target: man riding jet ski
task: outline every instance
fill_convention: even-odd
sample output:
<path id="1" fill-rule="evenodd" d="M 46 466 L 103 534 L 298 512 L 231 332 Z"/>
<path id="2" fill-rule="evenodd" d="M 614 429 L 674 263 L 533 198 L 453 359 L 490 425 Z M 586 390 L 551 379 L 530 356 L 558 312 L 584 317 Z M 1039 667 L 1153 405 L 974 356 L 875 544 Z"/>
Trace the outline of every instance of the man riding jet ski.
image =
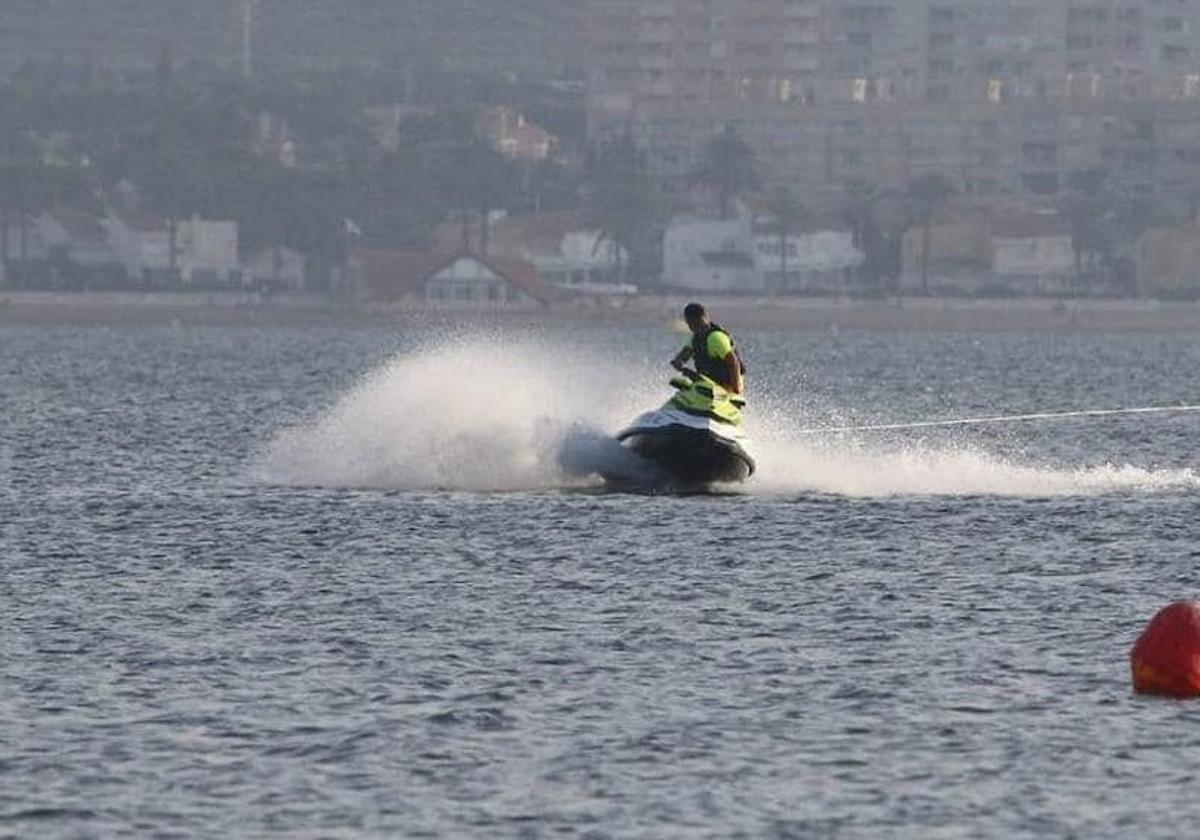
<path id="1" fill-rule="evenodd" d="M 684 310 L 684 318 L 692 335 L 690 340 L 671 362 L 671 366 L 685 375 L 689 373 L 684 366 L 689 359 L 693 360 L 696 373 L 712 380 L 729 392 L 740 395 L 744 392 L 744 367 L 728 332 L 711 322 L 705 309 L 700 303 L 689 303 Z"/>
<path id="2" fill-rule="evenodd" d="M 661 408 L 641 415 L 617 435 L 617 440 L 642 457 L 655 463 L 669 476 L 672 483 L 683 486 L 700 486 L 720 482 L 739 482 L 753 474 L 756 464 L 744 447 L 744 436 L 741 430 L 745 371 L 730 334 L 711 321 L 702 305 L 693 302 L 684 309 L 684 316 L 692 335 L 691 341 L 671 362 L 683 376 L 671 379 L 671 385 L 679 391 Z M 693 360 L 695 370 L 686 369 L 685 361 Z"/>

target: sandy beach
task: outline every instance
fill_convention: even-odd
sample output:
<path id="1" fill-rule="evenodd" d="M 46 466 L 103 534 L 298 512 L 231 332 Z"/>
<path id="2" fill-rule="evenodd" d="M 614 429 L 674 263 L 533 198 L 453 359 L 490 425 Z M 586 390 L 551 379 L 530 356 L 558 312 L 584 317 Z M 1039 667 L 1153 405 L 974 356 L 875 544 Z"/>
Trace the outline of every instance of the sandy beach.
<path id="1" fill-rule="evenodd" d="M 369 306 L 317 297 L 262 297 L 236 294 L 66 293 L 12 292 L 0 295 L 0 328 L 71 326 L 174 327 L 203 326 L 285 328 L 312 326 L 382 325 L 416 321 L 440 323 L 571 321 L 596 319 L 626 323 L 659 323 L 672 320 L 685 299 L 681 296 L 645 296 L 606 306 L 563 305 L 548 310 L 492 312 L 469 308 L 430 307 L 411 304 L 391 307 Z M 709 297 L 703 299 L 718 319 L 745 327 L 803 330 L 884 330 L 993 332 L 1016 331 L 1111 331 L 1174 332 L 1200 330 L 1200 304 L 1193 302 L 1134 300 L 1087 300 L 924 298 L 872 299 Z"/>

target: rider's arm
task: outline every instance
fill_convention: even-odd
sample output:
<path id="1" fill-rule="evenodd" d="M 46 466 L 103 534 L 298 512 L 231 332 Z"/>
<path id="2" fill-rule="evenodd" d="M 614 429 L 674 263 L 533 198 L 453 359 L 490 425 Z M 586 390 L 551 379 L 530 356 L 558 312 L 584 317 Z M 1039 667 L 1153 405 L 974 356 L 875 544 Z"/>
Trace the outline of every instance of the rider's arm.
<path id="1" fill-rule="evenodd" d="M 739 395 L 744 392 L 744 384 L 740 361 L 737 356 L 736 352 L 731 352 L 725 357 L 724 362 L 727 372 L 726 382 L 732 383 L 731 392 Z"/>
<path id="2" fill-rule="evenodd" d="M 684 347 L 671 361 L 671 366 L 678 370 L 682 371 L 685 363 L 692 357 L 692 351 L 691 347 Z"/>

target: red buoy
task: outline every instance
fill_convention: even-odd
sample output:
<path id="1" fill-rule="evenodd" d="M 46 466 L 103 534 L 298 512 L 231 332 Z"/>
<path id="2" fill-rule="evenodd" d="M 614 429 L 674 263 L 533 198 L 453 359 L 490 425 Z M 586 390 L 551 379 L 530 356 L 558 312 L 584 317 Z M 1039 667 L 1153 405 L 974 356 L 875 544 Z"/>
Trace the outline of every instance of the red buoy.
<path id="1" fill-rule="evenodd" d="M 1135 643 L 1130 656 L 1134 690 L 1143 693 L 1185 698 L 1200 696 L 1200 602 L 1188 601 L 1175 603 L 1158 612 Z"/>

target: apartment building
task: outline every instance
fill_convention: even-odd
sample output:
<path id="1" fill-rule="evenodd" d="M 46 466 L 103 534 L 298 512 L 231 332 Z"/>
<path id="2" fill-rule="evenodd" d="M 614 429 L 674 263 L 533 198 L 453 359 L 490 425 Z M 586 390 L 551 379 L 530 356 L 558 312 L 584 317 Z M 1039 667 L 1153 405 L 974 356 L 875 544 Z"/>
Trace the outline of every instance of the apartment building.
<path id="1" fill-rule="evenodd" d="M 581 15 L 588 46 L 588 119 L 593 138 L 628 129 L 645 152 L 664 190 L 679 190 L 698 150 L 711 135 L 731 124 L 753 145 L 775 181 L 793 182 L 808 194 L 836 194 L 854 183 L 899 188 L 926 171 L 942 172 L 972 195 L 1055 194 L 1075 171 L 1105 168 L 1130 189 L 1150 190 L 1188 178 L 1200 152 L 1200 0 L 663 0 L 593 0 Z"/>

